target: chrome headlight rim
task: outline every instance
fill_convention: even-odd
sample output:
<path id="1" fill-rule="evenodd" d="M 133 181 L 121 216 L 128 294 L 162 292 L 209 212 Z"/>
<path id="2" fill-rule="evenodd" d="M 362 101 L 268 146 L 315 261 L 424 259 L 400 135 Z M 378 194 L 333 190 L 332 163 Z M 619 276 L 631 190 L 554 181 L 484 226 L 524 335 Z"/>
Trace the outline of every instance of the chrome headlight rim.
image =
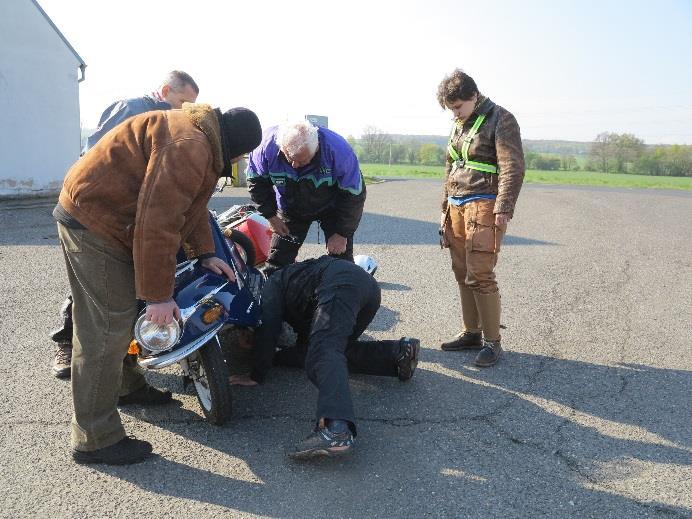
<path id="1" fill-rule="evenodd" d="M 155 325 L 146 319 L 146 313 L 142 313 L 135 323 L 134 330 L 134 335 L 137 342 L 141 348 L 153 353 L 158 353 L 171 350 L 180 340 L 182 336 L 182 330 L 179 322 L 176 319 L 167 325 Z M 169 328 L 173 333 L 171 335 L 172 339 L 170 339 L 162 345 L 156 345 L 151 343 L 143 334 L 146 326 L 154 326 L 158 328 Z"/>

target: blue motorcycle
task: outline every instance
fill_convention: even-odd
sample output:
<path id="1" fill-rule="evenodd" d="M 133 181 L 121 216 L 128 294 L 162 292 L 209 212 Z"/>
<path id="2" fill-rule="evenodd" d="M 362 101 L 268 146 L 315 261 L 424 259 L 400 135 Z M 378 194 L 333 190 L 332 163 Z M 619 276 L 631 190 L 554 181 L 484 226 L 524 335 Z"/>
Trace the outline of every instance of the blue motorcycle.
<path id="1" fill-rule="evenodd" d="M 215 244 L 215 255 L 225 261 L 234 271 L 236 278 L 235 283 L 200 266 L 197 260 L 188 260 L 181 254 L 176 268 L 174 298 L 180 309 L 181 319 L 165 326 L 157 325 L 146 320 L 143 310 L 134 326 L 134 339 L 130 352 L 138 354 L 138 364 L 147 369 L 159 369 L 177 363 L 181 366 L 186 382 L 192 381 L 204 415 L 209 423 L 220 425 L 229 419 L 232 409 L 229 373 L 218 336 L 219 332 L 229 327 L 258 327 L 261 317 L 260 296 L 264 278 L 259 271 L 245 262 L 247 255 L 242 245 L 237 246 L 230 229 L 223 233 L 214 215 L 210 214 L 210 223 Z"/>

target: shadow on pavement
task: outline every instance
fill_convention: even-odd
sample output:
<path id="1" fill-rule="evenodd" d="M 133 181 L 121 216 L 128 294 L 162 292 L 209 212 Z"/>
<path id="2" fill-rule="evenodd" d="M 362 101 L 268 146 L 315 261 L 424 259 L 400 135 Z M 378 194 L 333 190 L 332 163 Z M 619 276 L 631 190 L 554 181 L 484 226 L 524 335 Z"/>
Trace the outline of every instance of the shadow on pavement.
<path id="1" fill-rule="evenodd" d="M 403 384 L 392 378 L 351 376 L 351 387 L 360 431 L 356 453 L 349 459 L 297 464 L 283 457 L 283 448 L 309 433 L 317 394 L 301 370 L 275 368 L 268 383 L 256 388 L 239 388 L 234 391 L 234 422 L 219 429 L 203 423 L 198 415 L 183 409 L 167 409 L 168 416 L 151 422 L 249 469 L 251 480 L 223 475 L 194 467 L 194 451 L 189 464 L 159 458 L 150 462 L 149 478 L 125 468 L 95 467 L 151 492 L 208 503 L 248 513 L 278 517 L 313 517 L 345 510 L 352 514 L 397 516 L 432 509 L 439 516 L 506 516 L 508 509 L 524 517 L 554 509 L 554 516 L 612 516 L 661 514 L 670 517 L 686 517 L 690 510 L 654 500 L 641 501 L 628 497 L 625 487 L 610 488 L 638 471 L 645 462 L 691 466 L 692 460 L 685 395 L 690 395 L 690 372 L 635 365 L 609 366 L 509 351 L 495 368 L 480 371 L 470 365 L 475 352 L 448 353 L 424 349 L 423 362 L 411 382 Z"/>

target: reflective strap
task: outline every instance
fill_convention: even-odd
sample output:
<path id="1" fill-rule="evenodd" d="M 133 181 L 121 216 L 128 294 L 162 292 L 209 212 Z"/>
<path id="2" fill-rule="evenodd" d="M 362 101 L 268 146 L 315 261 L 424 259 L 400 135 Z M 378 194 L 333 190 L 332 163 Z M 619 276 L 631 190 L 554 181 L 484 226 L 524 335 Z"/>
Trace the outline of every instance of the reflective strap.
<path id="1" fill-rule="evenodd" d="M 474 123 L 466 137 L 464 138 L 461 151 L 462 157 L 466 163 L 468 160 L 468 151 L 471 143 L 479 128 L 485 119 L 485 114 L 480 114 L 476 119 Z"/>
<path id="2" fill-rule="evenodd" d="M 497 167 L 491 164 L 482 163 L 473 161 L 468 161 L 463 165 L 467 168 L 477 170 L 483 172 L 495 174 L 497 173 Z"/>
<path id="3" fill-rule="evenodd" d="M 458 161 L 461 158 L 450 142 L 448 145 L 448 152 L 451 158 L 454 162 Z"/>
<path id="4" fill-rule="evenodd" d="M 450 135 L 447 150 L 453 162 L 459 161 L 460 157 L 458 153 L 452 144 L 452 140 L 454 136 L 454 134 L 457 128 L 457 125 L 455 124 Z"/>
<path id="5" fill-rule="evenodd" d="M 489 164 L 468 160 L 468 152 L 471 143 L 479 128 L 485 120 L 485 114 L 480 114 L 477 118 L 466 136 L 463 140 L 461 152 L 461 157 L 453 146 L 452 141 L 456 127 L 453 130 L 448 145 L 448 152 L 451 158 L 454 162 L 461 161 L 464 167 L 475 170 L 488 173 L 495 174 L 497 173 L 497 168 L 494 164 Z"/>

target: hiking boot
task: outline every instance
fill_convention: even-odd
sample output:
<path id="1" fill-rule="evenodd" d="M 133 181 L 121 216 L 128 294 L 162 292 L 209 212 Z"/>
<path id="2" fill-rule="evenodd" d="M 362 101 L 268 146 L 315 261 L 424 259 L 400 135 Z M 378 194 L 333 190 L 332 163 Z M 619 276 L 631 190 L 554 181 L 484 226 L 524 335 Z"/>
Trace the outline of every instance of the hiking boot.
<path id="1" fill-rule="evenodd" d="M 69 379 L 71 375 L 72 344 L 63 342 L 59 344 L 58 342 L 52 367 L 52 371 L 55 377 L 61 379 Z"/>
<path id="2" fill-rule="evenodd" d="M 119 406 L 133 405 L 137 404 L 144 405 L 161 405 L 166 404 L 172 401 L 172 395 L 171 391 L 165 390 L 159 390 L 148 384 L 145 384 L 144 386 L 126 395 L 119 397 L 118 402 Z"/>
<path id="3" fill-rule="evenodd" d="M 400 351 L 399 356 L 396 360 L 399 380 L 403 382 L 410 380 L 417 366 L 420 354 L 420 340 L 413 338 L 404 337 L 400 339 Z"/>
<path id="4" fill-rule="evenodd" d="M 476 350 L 479 350 L 483 348 L 482 332 L 473 332 L 465 331 L 452 340 L 441 344 L 441 349 L 445 351 Z"/>
<path id="5" fill-rule="evenodd" d="M 344 456 L 352 451 L 354 444 L 354 437 L 346 421 L 340 420 L 332 420 L 329 427 L 317 425 L 312 434 L 294 446 L 292 450 L 287 453 L 290 458 L 297 460 L 305 460 L 318 457 L 333 457 Z"/>
<path id="6" fill-rule="evenodd" d="M 97 464 L 120 465 L 127 465 L 140 462 L 150 456 L 152 452 L 152 446 L 149 442 L 137 439 L 133 437 L 125 437 L 113 445 L 92 451 L 86 451 L 72 450 L 72 456 L 75 462 L 79 464 Z"/>
<path id="7" fill-rule="evenodd" d="M 477 355 L 474 361 L 475 365 L 481 367 L 488 367 L 494 365 L 500 358 L 503 351 L 499 341 L 491 341 L 485 340 L 484 345 L 480 352 Z"/>

